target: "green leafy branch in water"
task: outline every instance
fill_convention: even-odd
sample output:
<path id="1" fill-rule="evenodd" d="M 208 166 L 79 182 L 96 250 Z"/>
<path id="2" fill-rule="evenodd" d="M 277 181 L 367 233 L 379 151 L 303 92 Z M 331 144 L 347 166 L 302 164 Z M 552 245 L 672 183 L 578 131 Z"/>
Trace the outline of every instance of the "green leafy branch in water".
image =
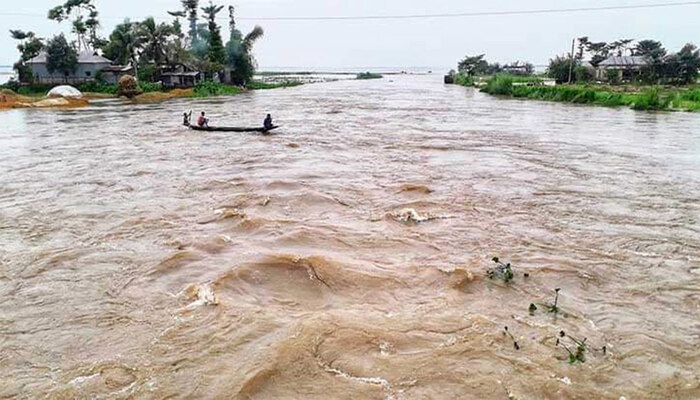
<path id="1" fill-rule="evenodd" d="M 513 335 L 510 332 L 508 326 L 504 327 L 503 335 L 505 336 L 509 336 L 513 342 L 513 343 L 515 350 L 520 350 L 520 347 Z"/>
<path id="2" fill-rule="evenodd" d="M 585 363 L 586 359 L 585 355 L 586 353 L 586 338 L 580 341 L 570 336 L 567 336 L 564 331 L 560 331 L 559 336 L 557 339 L 556 344 L 557 347 L 563 347 L 567 351 L 568 355 L 568 359 L 571 364 L 578 362 Z M 570 339 L 575 347 L 575 351 L 572 351 L 569 346 L 563 343 L 563 339 L 567 337 Z"/>
<path id="3" fill-rule="evenodd" d="M 552 313 L 556 315 L 560 313 L 561 311 L 558 305 L 559 294 L 562 288 L 555 288 L 555 298 L 553 303 L 541 304 L 542 307 L 548 311 L 546 312 Z M 538 309 L 537 305 L 534 303 L 530 303 L 528 310 L 530 315 L 534 315 Z"/>
<path id="4" fill-rule="evenodd" d="M 510 263 L 505 264 L 500 261 L 498 257 L 495 257 L 491 260 L 498 265 L 493 268 L 487 270 L 487 276 L 491 279 L 495 279 L 499 278 L 504 280 L 504 282 L 508 283 L 513 280 L 514 274 Z"/>
<path id="5" fill-rule="evenodd" d="M 561 289 L 562 288 L 556 288 L 555 291 L 555 298 L 554 303 L 550 305 L 546 305 L 547 308 L 550 313 L 554 313 L 556 314 L 560 311 L 558 307 L 558 303 L 559 293 Z"/>
<path id="6" fill-rule="evenodd" d="M 568 361 L 572 364 L 577 362 L 584 363 L 586 362 L 586 354 L 589 350 L 587 343 L 587 338 L 580 340 L 567 334 L 564 330 L 560 331 L 555 346 L 564 348 L 568 354 Z M 603 346 L 600 350 L 604 355 L 607 355 L 607 346 Z M 563 342 L 565 338 L 569 338 L 571 348 Z M 596 348 L 591 350 L 597 350 Z"/>

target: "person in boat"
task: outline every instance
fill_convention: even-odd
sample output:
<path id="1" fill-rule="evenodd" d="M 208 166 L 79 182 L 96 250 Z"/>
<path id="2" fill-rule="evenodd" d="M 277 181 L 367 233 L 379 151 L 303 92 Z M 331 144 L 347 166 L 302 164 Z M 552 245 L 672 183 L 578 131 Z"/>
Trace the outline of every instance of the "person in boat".
<path id="1" fill-rule="evenodd" d="M 202 112 L 197 121 L 197 125 L 200 127 L 208 128 L 208 123 L 209 121 L 207 117 L 206 119 L 206 115 L 205 112 Z"/>
<path id="2" fill-rule="evenodd" d="M 184 113 L 183 116 L 183 125 L 186 126 L 190 126 L 190 115 L 192 114 Z"/>
<path id="3" fill-rule="evenodd" d="M 265 129 L 271 129 L 274 127 L 273 122 L 271 115 L 272 114 L 267 114 L 267 115 L 264 121 L 263 125 Z"/>

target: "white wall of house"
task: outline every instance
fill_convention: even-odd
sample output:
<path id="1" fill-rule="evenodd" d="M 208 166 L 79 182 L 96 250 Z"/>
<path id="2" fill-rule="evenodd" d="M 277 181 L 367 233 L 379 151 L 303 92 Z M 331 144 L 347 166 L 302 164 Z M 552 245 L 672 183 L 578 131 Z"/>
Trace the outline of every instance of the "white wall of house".
<path id="1" fill-rule="evenodd" d="M 72 73 L 67 76 L 65 74 L 55 71 L 53 73 L 49 73 L 46 63 L 33 63 L 28 65 L 32 68 L 32 73 L 36 82 L 44 82 L 48 83 L 63 82 L 77 82 L 92 81 L 98 72 L 105 68 L 109 67 L 110 63 L 88 63 L 78 64 L 74 73 Z"/>

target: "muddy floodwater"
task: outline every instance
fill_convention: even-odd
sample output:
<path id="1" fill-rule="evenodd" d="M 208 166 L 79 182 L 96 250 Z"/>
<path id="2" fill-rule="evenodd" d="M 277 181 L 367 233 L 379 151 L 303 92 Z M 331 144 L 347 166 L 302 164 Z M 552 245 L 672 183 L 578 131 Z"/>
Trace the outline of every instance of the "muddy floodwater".
<path id="1" fill-rule="evenodd" d="M 462 87 L 442 85 L 440 76 L 392 76 L 377 81 L 342 81 L 204 100 L 180 100 L 153 105 L 131 105 L 108 101 L 73 111 L 18 110 L 1 113 L 0 139 L 0 399 L 392 399 L 700 399 L 700 114 L 652 113 L 490 97 Z M 258 126 L 268 111 L 282 127 L 272 135 L 191 132 L 179 126 L 183 110 L 208 111 L 213 125 Z M 512 264 L 513 280 L 487 277 L 493 256 Z M 569 363 L 567 350 L 578 353 L 574 340 L 584 341 L 583 362 Z M 549 311 L 559 287 L 558 313 Z"/>

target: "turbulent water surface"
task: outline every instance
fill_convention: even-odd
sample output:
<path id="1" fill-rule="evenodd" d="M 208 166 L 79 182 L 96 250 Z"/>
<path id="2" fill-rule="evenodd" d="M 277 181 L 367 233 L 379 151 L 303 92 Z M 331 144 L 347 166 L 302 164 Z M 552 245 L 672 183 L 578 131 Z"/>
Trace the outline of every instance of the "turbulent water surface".
<path id="1" fill-rule="evenodd" d="M 443 86 L 437 76 L 396 76 L 377 81 L 343 81 L 198 101 L 182 100 L 155 105 L 132 105 L 108 102 L 73 111 L 22 110 L 3 113 L 0 143 L 0 398 L 100 399 L 201 398 L 224 399 L 608 399 L 700 399 L 700 118 L 697 114 L 653 113 L 493 98 L 464 88 Z M 208 110 L 214 125 L 259 125 L 267 111 L 284 127 L 274 135 L 190 132 L 178 126 L 182 110 Z M 514 264 L 512 283 L 486 277 L 494 256 Z M 578 348 L 570 337 L 586 342 L 585 363 L 569 363 L 566 347 L 575 354 Z M 547 312 L 557 287 L 561 289 L 557 313 Z M 521 349 L 503 331 L 506 325 Z"/>

